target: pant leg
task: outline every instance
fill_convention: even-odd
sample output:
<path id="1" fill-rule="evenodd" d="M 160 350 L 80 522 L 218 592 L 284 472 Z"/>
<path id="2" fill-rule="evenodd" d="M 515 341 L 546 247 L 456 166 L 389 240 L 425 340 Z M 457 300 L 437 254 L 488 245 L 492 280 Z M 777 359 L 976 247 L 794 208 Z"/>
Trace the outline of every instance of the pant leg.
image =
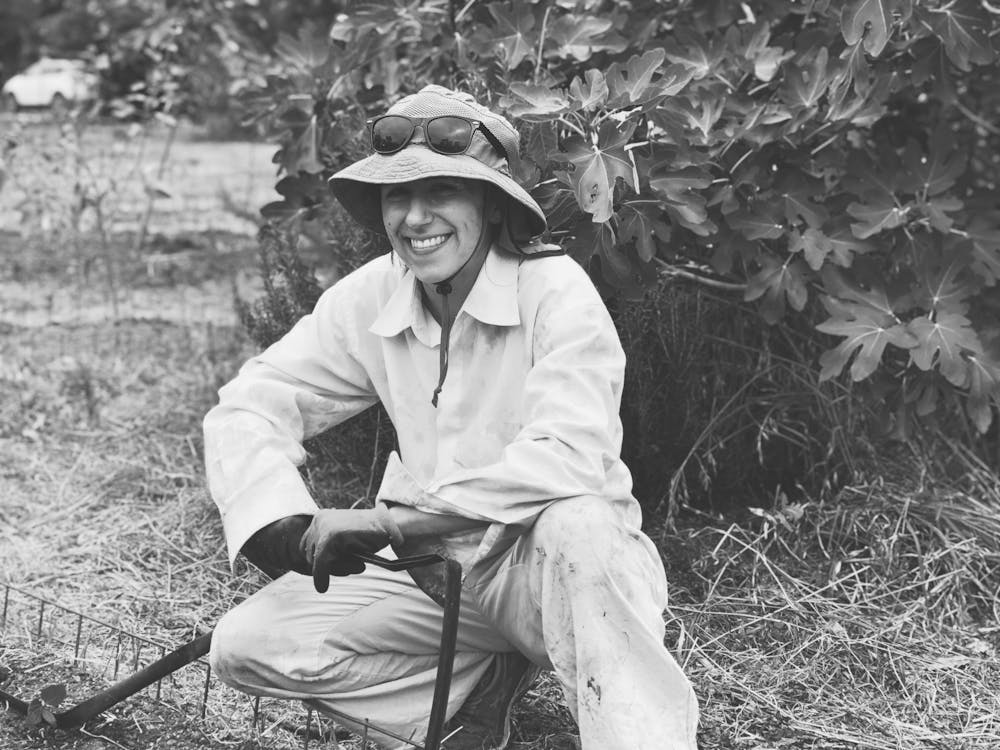
<path id="1" fill-rule="evenodd" d="M 355 716 L 419 741 L 426 733 L 437 669 L 443 610 L 415 586 L 407 573 L 386 571 L 370 565 L 363 574 L 333 579 L 326 595 L 315 592 L 311 578 L 292 573 L 276 579 L 225 615 L 214 631 L 209 663 L 222 681 L 248 694 L 304 700 L 322 712 L 326 707 Z M 463 596 L 448 716 L 460 707 L 497 652 L 513 649 L 480 615 L 471 596 Z M 374 737 L 383 747 L 400 747 L 398 743 L 383 735 Z"/>
<path id="2" fill-rule="evenodd" d="M 666 578 L 655 545 L 603 498 L 581 497 L 555 502 L 540 515 L 533 528 L 516 542 L 510 554 L 490 570 L 475 573 L 474 585 L 483 613 L 511 644 L 538 664 L 552 667 L 563 687 L 568 705 L 578 722 L 584 750 L 695 750 L 698 707 L 691 685 L 663 643 L 665 630 L 662 614 L 666 603 Z"/>

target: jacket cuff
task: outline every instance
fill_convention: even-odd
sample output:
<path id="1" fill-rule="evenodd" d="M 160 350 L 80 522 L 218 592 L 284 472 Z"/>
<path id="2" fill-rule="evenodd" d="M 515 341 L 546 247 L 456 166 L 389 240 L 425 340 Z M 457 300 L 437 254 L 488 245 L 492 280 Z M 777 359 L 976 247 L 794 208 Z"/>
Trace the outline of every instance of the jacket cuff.
<path id="1" fill-rule="evenodd" d="M 307 496 L 278 501 L 268 495 L 242 499 L 239 503 L 234 503 L 222 517 L 224 533 L 227 543 L 229 563 L 232 568 L 238 554 L 252 535 L 262 528 L 273 522 L 289 516 L 302 514 L 314 515 L 319 509 L 314 500 Z"/>
<path id="2" fill-rule="evenodd" d="M 393 503 L 409 506 L 428 513 L 442 515 L 456 515 L 492 523 L 494 519 L 466 508 L 458 507 L 425 490 L 415 479 L 402 462 L 397 452 L 393 451 L 389 455 L 382 481 L 376 496 L 377 502 Z"/>
<path id="3" fill-rule="evenodd" d="M 404 543 L 404 538 L 398 525 L 392 517 L 386 504 L 382 503 L 378 503 L 375 507 L 376 514 L 379 519 L 383 529 L 388 533 L 391 545 L 395 547 L 401 547 Z"/>

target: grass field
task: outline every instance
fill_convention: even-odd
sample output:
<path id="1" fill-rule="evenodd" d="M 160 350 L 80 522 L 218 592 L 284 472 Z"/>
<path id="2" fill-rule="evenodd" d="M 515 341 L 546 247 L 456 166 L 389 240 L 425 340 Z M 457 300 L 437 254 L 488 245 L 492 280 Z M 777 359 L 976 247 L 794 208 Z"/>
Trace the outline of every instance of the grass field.
<path id="1" fill-rule="evenodd" d="M 1000 746 L 1000 487 L 995 472 L 958 449 L 948 459 L 964 467 L 960 480 L 945 480 L 926 457 L 902 451 L 882 473 L 830 496 L 792 504 L 777 498 L 749 498 L 750 523 L 686 513 L 672 530 L 653 523 L 647 530 L 660 546 L 672 587 L 667 643 L 694 682 L 702 705 L 701 745 L 704 750 L 851 750 L 994 750 Z M 167 279 L 141 257 L 121 252 L 119 320 L 113 320 L 97 264 L 92 277 L 58 261 L 58 248 L 0 233 L 0 568 L 4 581 L 159 643 L 179 644 L 205 629 L 264 581 L 255 570 L 229 571 L 218 517 L 204 488 L 199 422 L 222 385 L 253 350 L 235 322 L 232 294 L 254 295 L 253 240 L 231 234 L 192 251 L 183 272 Z M 214 688 L 205 719 L 198 717 L 204 672 L 192 666 L 179 677 L 164 705 L 147 692 L 73 733 L 30 726 L 13 714 L 0 713 L 0 748 L 301 748 L 306 714 L 291 704 L 270 705 L 258 728 L 249 725 L 249 700 Z M 0 664 L 14 672 L 7 689 L 31 695 L 46 684 L 65 683 L 73 703 L 107 680 L 107 641 L 92 635 L 90 659 L 72 662 L 73 648 L 36 636 L 36 611 L 10 612 L 0 637 Z M 575 747 L 573 728 L 553 680 L 544 675 L 517 709 L 516 750 L 568 750 Z M 345 501 L 363 498 L 369 477 L 342 477 Z M 41 631 L 72 641 L 72 622 L 51 618 Z M 310 746 L 336 747 L 329 737 Z M 355 748 L 358 742 L 342 737 L 342 747 Z"/>
<path id="2" fill-rule="evenodd" d="M 62 225 L 71 221 L 74 207 L 79 208 L 78 225 L 96 231 L 99 211 L 106 230 L 134 232 L 145 219 L 151 196 L 154 204 L 147 227 L 150 234 L 196 231 L 243 232 L 253 228 L 247 217 L 265 203 L 279 197 L 274 190 L 276 168 L 270 161 L 276 147 L 265 143 L 208 141 L 201 139 L 198 129 L 182 123 L 172 135 L 169 128 L 156 120 L 145 126 L 87 122 L 74 129 L 69 121 L 55 123 L 42 113 L 0 114 L 0 132 L 4 137 L 0 155 L 0 171 L 6 173 L 0 191 L 0 229 L 30 228 L 34 237 L 50 236 Z M 237 212 L 224 210 L 229 205 Z"/>

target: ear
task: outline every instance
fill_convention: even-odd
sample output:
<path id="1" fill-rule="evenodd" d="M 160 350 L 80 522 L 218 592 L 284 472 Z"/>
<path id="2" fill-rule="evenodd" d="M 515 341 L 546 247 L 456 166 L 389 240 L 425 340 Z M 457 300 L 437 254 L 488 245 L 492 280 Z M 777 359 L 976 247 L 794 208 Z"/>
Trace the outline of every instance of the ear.
<path id="1" fill-rule="evenodd" d="M 494 186 L 490 186 L 490 189 L 487 195 L 486 208 L 486 219 L 488 223 L 494 225 L 499 224 L 503 221 L 504 217 L 506 202 L 500 190 Z"/>

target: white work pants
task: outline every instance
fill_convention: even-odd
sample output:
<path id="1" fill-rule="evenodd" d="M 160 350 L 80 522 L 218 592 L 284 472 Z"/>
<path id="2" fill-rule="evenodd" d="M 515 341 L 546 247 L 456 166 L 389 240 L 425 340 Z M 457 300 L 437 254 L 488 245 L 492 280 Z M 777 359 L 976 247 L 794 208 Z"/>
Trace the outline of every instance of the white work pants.
<path id="1" fill-rule="evenodd" d="M 654 544 L 637 529 L 626 528 L 612 507 L 600 498 L 576 498 L 553 503 L 503 557 L 465 582 L 448 716 L 457 711 L 488 667 L 495 652 L 518 650 L 541 667 L 553 669 L 579 726 L 583 750 L 696 750 L 697 700 L 688 680 L 663 644 L 666 579 Z M 321 711 L 327 706 L 420 741 L 426 731 L 438 659 L 442 611 L 404 574 L 369 567 L 362 575 L 333 579 L 326 595 L 314 592 L 311 578 L 291 573 L 273 582 L 225 615 L 214 632 L 210 664 L 222 681 L 250 694 L 302 699 Z M 377 739 L 386 747 L 399 747 L 383 736 Z"/>

